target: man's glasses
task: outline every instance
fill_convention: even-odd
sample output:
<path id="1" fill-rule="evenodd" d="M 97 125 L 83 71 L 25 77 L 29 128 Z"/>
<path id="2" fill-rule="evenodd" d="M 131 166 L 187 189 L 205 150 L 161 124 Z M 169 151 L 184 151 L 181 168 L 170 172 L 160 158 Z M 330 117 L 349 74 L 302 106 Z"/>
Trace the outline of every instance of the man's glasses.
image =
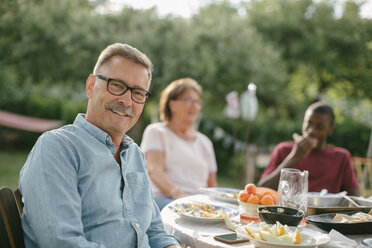
<path id="1" fill-rule="evenodd" d="M 96 77 L 107 82 L 107 91 L 114 95 L 119 96 L 123 95 L 124 94 L 129 90 L 131 93 L 131 99 L 135 102 L 140 104 L 144 104 L 147 100 L 151 93 L 143 89 L 138 88 L 134 88 L 129 86 L 121 80 L 117 79 L 109 78 L 100 74 L 97 74 Z"/>

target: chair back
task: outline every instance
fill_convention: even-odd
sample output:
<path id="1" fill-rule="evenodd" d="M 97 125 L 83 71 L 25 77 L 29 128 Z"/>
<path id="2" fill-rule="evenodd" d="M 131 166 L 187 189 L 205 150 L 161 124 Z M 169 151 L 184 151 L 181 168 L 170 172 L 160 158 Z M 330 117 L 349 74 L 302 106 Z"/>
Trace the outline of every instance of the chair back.
<path id="1" fill-rule="evenodd" d="M 21 192 L 20 191 L 18 187 L 14 192 L 14 194 L 16 201 L 20 216 L 22 215 L 23 211 L 23 207 L 24 205 Z"/>
<path id="2" fill-rule="evenodd" d="M 0 248 L 24 248 L 23 230 L 22 230 L 20 214 L 13 191 L 7 187 L 2 187 L 0 190 Z"/>
<path id="3" fill-rule="evenodd" d="M 372 195 L 372 158 L 358 157 L 353 156 L 355 157 L 352 157 L 353 163 L 355 169 L 359 184 L 361 195 L 367 197 Z"/>

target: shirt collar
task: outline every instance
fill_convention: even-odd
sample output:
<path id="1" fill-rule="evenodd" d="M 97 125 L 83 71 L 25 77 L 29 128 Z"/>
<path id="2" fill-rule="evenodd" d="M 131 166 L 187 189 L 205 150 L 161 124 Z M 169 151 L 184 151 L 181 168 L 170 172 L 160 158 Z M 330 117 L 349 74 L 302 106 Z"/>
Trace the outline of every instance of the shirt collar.
<path id="1" fill-rule="evenodd" d="M 110 145 L 114 145 L 110 136 L 110 135 L 96 126 L 92 124 L 85 119 L 86 114 L 79 113 L 75 119 L 74 124 L 75 125 L 81 127 L 85 130 L 90 134 L 95 137 L 100 141 L 105 144 Z M 121 147 L 124 149 L 128 148 L 134 142 L 132 138 L 125 134 L 121 143 Z"/>

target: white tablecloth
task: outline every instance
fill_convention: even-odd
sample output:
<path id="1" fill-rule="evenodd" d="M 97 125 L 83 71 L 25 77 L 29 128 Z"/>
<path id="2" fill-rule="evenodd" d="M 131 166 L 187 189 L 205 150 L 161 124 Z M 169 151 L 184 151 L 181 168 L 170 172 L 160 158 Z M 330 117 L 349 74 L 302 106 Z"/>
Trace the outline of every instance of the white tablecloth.
<path id="1" fill-rule="evenodd" d="M 182 247 L 201 248 L 230 248 L 235 247 L 254 248 L 255 246 L 249 242 L 234 244 L 227 244 L 214 240 L 214 235 L 224 234 L 233 232 L 222 222 L 216 223 L 204 223 L 192 221 L 182 218 L 168 207 L 178 203 L 194 201 L 204 202 L 224 207 L 228 207 L 238 211 L 238 205 L 214 200 L 211 199 L 206 195 L 199 194 L 179 199 L 171 203 L 162 209 L 161 214 L 165 229 L 170 234 L 172 234 L 179 238 Z M 348 235 L 346 236 L 354 240 L 359 244 L 360 241 L 367 238 L 372 238 L 372 235 Z M 311 224 L 307 224 L 304 228 L 316 232 L 326 233 L 326 232 Z M 357 247 L 362 247 L 358 245 Z"/>

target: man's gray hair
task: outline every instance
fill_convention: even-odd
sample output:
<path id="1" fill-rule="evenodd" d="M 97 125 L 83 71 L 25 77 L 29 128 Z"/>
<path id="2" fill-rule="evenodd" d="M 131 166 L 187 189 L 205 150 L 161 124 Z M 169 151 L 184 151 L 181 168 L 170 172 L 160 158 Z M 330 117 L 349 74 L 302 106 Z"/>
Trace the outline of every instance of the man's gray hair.
<path id="1" fill-rule="evenodd" d="M 121 56 L 137 64 L 142 65 L 147 69 L 148 73 L 149 80 L 149 84 L 151 83 L 153 66 L 152 63 L 148 57 L 143 53 L 137 49 L 127 44 L 119 43 L 115 43 L 108 46 L 103 50 L 99 56 L 93 71 L 93 74 L 96 75 L 100 67 L 105 63 L 111 58 L 114 56 Z"/>

